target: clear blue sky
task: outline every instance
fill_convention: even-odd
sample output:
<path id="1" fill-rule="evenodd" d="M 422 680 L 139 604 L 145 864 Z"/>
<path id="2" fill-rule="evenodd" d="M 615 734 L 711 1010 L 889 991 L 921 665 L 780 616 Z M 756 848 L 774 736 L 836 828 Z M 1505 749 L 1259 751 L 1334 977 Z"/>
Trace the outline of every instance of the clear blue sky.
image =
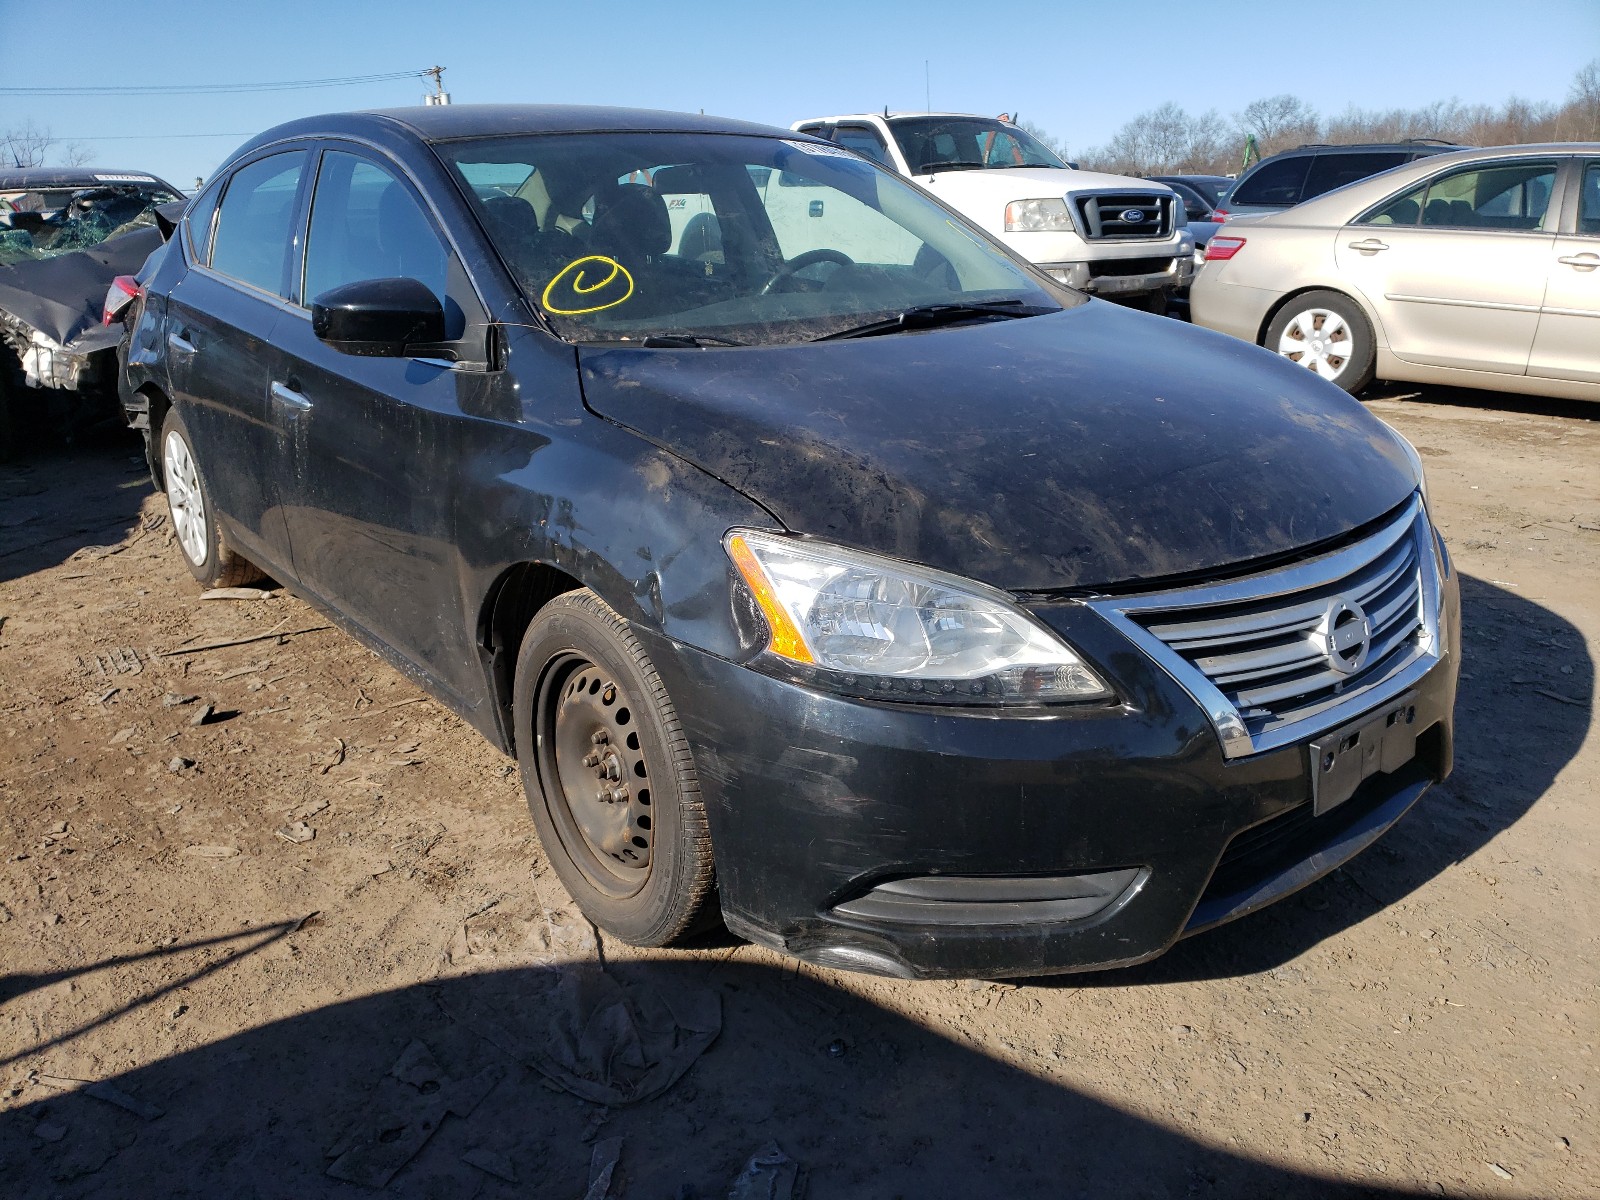
<path id="1" fill-rule="evenodd" d="M 785 125 L 802 117 L 867 109 L 924 107 L 924 59 L 935 108 L 990 113 L 1014 110 L 1079 149 L 1104 141 L 1126 120 L 1165 101 L 1230 115 L 1255 98 L 1290 91 L 1328 114 L 1348 107 L 1413 107 L 1439 99 L 1497 103 L 1511 96 L 1561 102 L 1577 69 L 1600 54 L 1600 0 L 1556 0 L 1508 5 L 1502 0 L 1341 0 L 1337 3 L 1266 3 L 1255 0 L 1069 0 L 1055 5 L 936 0 L 895 4 L 639 2 L 485 3 L 480 0 L 338 0 L 211 4 L 181 0 L 100 10 L 74 3 L 0 0 L 0 86 L 23 86 L 282 81 L 446 66 L 445 84 L 457 102 L 562 102 L 620 104 L 711 113 Z M 424 89 L 421 80 L 257 95 L 101 98 L 0 96 L 0 130 L 31 120 L 66 140 L 81 139 L 99 165 L 149 169 L 187 189 L 252 134 L 281 121 L 321 111 L 417 104 Z"/>

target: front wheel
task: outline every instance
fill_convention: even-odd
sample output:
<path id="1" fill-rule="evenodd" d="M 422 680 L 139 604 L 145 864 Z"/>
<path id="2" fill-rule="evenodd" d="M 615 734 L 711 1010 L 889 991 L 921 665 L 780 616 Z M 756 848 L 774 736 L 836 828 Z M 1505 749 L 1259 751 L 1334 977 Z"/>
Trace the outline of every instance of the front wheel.
<path id="1" fill-rule="evenodd" d="M 699 928 L 713 914 L 714 871 L 709 833 L 690 750 L 663 682 L 625 621 L 588 589 L 561 595 L 542 608 L 527 630 L 518 656 L 513 698 L 516 745 L 525 794 L 546 855 L 577 906 L 598 926 L 634 946 L 664 946 Z"/>
<path id="2" fill-rule="evenodd" d="M 237 586 L 259 580 L 264 576 L 255 565 L 233 551 L 222 535 L 187 429 L 175 408 L 168 412 L 161 431 L 161 450 L 162 476 L 174 532 L 186 563 L 196 580 L 208 588 Z"/>
<path id="3" fill-rule="evenodd" d="M 1263 345 L 1353 394 L 1360 392 L 1373 378 L 1375 362 L 1374 338 L 1369 324 L 1359 307 L 1346 297 L 1331 291 L 1312 291 L 1293 299 L 1278 312 L 1267 329 Z"/>

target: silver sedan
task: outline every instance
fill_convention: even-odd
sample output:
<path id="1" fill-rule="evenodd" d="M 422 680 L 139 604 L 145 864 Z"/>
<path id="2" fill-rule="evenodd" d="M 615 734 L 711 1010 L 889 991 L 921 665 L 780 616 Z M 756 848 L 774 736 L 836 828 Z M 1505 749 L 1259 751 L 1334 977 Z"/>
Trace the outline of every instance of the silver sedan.
<path id="1" fill-rule="evenodd" d="M 1483 149 L 1429 156 L 1264 218 L 1225 224 L 1212 238 L 1190 296 L 1193 322 L 1266 347 L 1354 393 L 1376 377 L 1573 398 L 1600 399 L 1600 143 L 1559 143 Z"/>

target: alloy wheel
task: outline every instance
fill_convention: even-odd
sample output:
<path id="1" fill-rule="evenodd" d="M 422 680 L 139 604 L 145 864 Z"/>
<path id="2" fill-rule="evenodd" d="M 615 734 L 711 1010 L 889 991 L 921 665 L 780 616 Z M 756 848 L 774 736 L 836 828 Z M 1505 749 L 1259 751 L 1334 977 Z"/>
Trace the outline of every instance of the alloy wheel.
<path id="1" fill-rule="evenodd" d="M 186 556 L 197 566 L 205 562 L 208 552 L 208 534 L 207 517 L 197 469 L 186 443 L 175 430 L 166 435 L 163 451 L 164 479 L 174 530 Z"/>

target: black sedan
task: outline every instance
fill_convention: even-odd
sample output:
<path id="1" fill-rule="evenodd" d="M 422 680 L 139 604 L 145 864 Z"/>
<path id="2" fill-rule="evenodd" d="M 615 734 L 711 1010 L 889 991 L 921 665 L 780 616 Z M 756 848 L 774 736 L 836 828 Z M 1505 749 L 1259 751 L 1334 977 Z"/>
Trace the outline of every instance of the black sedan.
<path id="1" fill-rule="evenodd" d="M 667 945 L 720 916 L 732 931 L 819 963 L 904 976 L 1015 975 L 1131 963 L 1297 889 L 1370 844 L 1450 768 L 1458 652 L 1456 579 L 1430 522 L 1415 451 L 1343 393 L 1259 348 L 1082 297 L 1052 282 L 921 191 L 863 159 L 801 134 L 715 119 L 613 109 L 455 106 L 321 117 L 277 127 L 244 146 L 199 196 L 150 270 L 128 357 L 152 464 L 193 575 L 208 585 L 270 572 L 422 683 L 517 761 L 545 851 L 573 897 L 603 929 L 634 944 Z"/>

